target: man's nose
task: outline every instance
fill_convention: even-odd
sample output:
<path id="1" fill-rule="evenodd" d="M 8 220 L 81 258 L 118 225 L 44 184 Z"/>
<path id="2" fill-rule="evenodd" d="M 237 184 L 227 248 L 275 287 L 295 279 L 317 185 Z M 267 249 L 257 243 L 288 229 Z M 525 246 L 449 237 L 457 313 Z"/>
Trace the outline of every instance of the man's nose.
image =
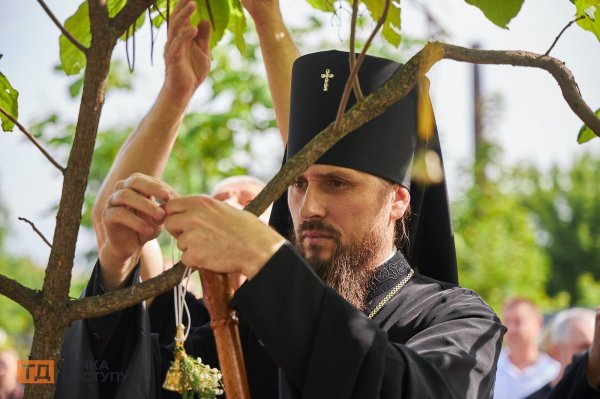
<path id="1" fill-rule="evenodd" d="M 301 207 L 300 208 L 300 217 L 304 220 L 308 220 L 314 218 L 323 218 L 325 215 L 325 209 L 324 198 L 315 186 L 311 186 L 309 185 L 305 191 Z"/>

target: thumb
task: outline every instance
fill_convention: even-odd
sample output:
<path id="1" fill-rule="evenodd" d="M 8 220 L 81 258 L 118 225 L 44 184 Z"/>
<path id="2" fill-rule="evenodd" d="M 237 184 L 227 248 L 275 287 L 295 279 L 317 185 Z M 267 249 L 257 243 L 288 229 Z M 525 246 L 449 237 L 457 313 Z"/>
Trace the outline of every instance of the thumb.
<path id="1" fill-rule="evenodd" d="M 194 40 L 195 40 L 199 47 L 203 50 L 207 52 L 209 51 L 209 43 L 211 31 L 211 26 L 209 20 L 201 20 L 198 24 L 198 31 L 196 36 Z"/>

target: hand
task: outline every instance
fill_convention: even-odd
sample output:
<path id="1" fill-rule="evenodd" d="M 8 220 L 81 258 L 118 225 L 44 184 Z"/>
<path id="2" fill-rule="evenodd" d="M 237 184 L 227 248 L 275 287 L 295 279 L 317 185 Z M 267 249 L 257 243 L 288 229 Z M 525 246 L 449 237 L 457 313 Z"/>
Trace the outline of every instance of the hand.
<path id="1" fill-rule="evenodd" d="M 166 202 L 177 194 L 169 186 L 155 178 L 138 173 L 135 173 L 125 180 L 118 182 L 113 193 L 109 196 L 102 218 L 106 234 L 106 240 L 100 251 L 99 257 L 102 268 L 101 281 L 105 289 L 110 290 L 118 287 L 123 283 L 136 263 L 141 249 L 145 243 L 155 238 L 160 234 L 166 213 L 164 209 L 154 200 L 156 198 Z"/>
<path id="2" fill-rule="evenodd" d="M 210 23 L 206 20 L 200 21 L 197 27 L 192 27 L 189 20 L 197 7 L 192 0 L 181 0 L 176 6 L 170 18 L 167 42 L 164 51 L 165 66 L 166 70 L 163 91 L 169 95 L 172 100 L 186 105 L 198 87 L 206 78 L 210 69 L 211 58 L 209 45 L 210 31 Z"/>
<path id="3" fill-rule="evenodd" d="M 250 279 L 257 273 L 286 240 L 276 232 L 256 217 L 248 212 L 238 209 L 207 196 L 190 196 L 170 200 L 166 205 L 167 216 L 165 220 L 165 229 L 176 238 L 178 247 L 182 252 L 182 262 L 190 267 L 201 268 L 222 273 L 241 273 Z"/>
<path id="4" fill-rule="evenodd" d="M 596 389 L 600 389 L 600 308 L 598 308 L 596 313 L 595 326 L 595 330 L 593 342 L 589 353 L 589 357 L 587 371 L 587 380 L 590 385 Z"/>

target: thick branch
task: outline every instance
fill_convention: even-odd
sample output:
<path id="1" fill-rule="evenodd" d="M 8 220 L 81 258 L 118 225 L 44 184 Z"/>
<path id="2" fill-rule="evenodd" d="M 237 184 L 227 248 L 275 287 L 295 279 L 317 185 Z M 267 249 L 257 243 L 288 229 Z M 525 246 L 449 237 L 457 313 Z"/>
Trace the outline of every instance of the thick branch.
<path id="1" fill-rule="evenodd" d="M 323 130 L 300 151 L 286 163 L 260 194 L 245 209 L 258 216 L 292 183 L 295 178 L 324 153 L 336 142 L 350 132 L 358 128 L 368 121 L 381 114 L 390 105 L 404 97 L 430 69 L 432 65 L 444 58 L 480 64 L 503 64 L 543 68 L 551 73 L 562 89 L 564 98 L 573 110 L 590 129 L 600 136 L 600 120 L 581 98 L 577 85 L 571 73 L 562 62 L 552 57 L 517 51 L 490 51 L 469 49 L 440 43 L 429 43 L 392 76 L 383 86 L 347 111 L 339 121 L 339 126 L 335 130 L 333 123 Z"/>
<path id="2" fill-rule="evenodd" d="M 158 295 L 172 288 L 181 281 L 185 267 L 180 261 L 172 268 L 155 277 L 136 285 L 114 291 L 98 296 L 85 298 L 72 301 L 69 305 L 69 309 L 66 317 L 71 321 L 79 319 L 103 316 L 136 304 L 144 300 Z"/>
<path id="3" fill-rule="evenodd" d="M 23 221 L 29 224 L 32 228 L 51 249 L 52 247 L 51 243 L 46 239 L 46 238 L 40 230 L 36 227 L 34 223 L 25 218 L 21 217 L 18 217 L 18 220 Z"/>
<path id="4" fill-rule="evenodd" d="M 446 44 L 434 43 L 429 45 L 441 46 L 444 53 L 443 58 L 454 59 L 452 60 L 482 64 L 508 65 L 541 68 L 549 72 L 557 82 L 561 89 L 564 98 L 575 114 L 598 136 L 600 136 L 600 120 L 589 106 L 585 102 L 582 97 L 572 73 L 566 66 L 564 62 L 552 57 L 523 51 L 505 51 L 475 50 Z"/>
<path id="5" fill-rule="evenodd" d="M 40 302 L 40 296 L 39 292 L 31 289 L 14 280 L 7 277 L 0 273 L 0 294 L 4 295 L 17 303 L 23 307 L 33 315 L 35 311 L 38 307 Z"/>
<path id="6" fill-rule="evenodd" d="M 125 6 L 112 20 L 112 25 L 114 30 L 113 34 L 115 38 L 121 37 L 127 30 L 137 19 L 144 11 L 153 5 L 156 2 L 152 0 L 129 0 Z"/>
<path id="7" fill-rule="evenodd" d="M 65 168 L 58 163 L 42 146 L 32 134 L 28 132 L 26 128 L 22 125 L 4 109 L 0 106 L 0 112 L 3 114 L 21 130 L 26 136 L 42 153 L 56 168 L 60 170 L 63 175 L 65 172 Z"/>
<path id="8" fill-rule="evenodd" d="M 68 40 L 83 53 L 87 55 L 87 48 L 82 44 L 73 36 L 71 34 L 60 22 L 55 16 L 43 0 L 38 0 L 38 4 L 39 3 L 50 18 Z"/>

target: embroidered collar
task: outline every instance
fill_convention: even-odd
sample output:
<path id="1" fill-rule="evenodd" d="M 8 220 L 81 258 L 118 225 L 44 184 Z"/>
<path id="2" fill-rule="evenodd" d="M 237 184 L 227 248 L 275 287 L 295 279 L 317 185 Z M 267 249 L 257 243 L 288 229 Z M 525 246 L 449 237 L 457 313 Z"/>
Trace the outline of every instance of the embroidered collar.
<path id="1" fill-rule="evenodd" d="M 370 302 L 376 297 L 392 288 L 392 287 L 409 274 L 411 268 L 401 252 L 398 250 L 394 256 L 377 268 L 370 282 L 370 288 L 367 297 L 367 301 L 371 306 Z"/>

